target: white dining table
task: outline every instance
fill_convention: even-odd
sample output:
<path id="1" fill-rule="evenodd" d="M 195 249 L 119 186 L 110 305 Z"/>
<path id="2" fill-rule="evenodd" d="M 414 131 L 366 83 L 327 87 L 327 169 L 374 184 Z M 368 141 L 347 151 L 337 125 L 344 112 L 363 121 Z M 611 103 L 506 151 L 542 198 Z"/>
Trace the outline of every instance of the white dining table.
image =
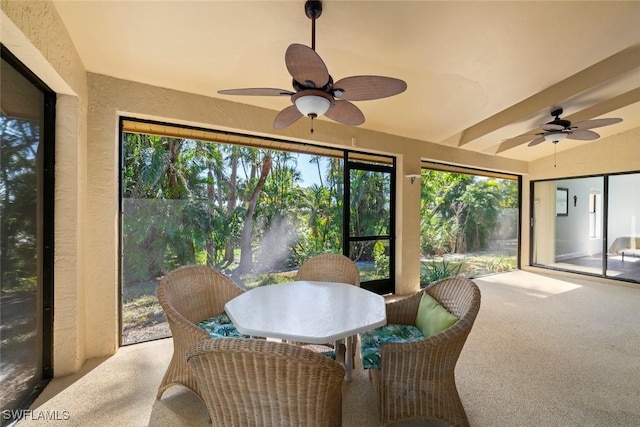
<path id="1" fill-rule="evenodd" d="M 350 284 L 330 282 L 306 281 L 297 281 L 287 283 L 270 285 L 254 288 L 225 303 L 225 310 L 240 333 L 252 336 L 276 338 L 313 344 L 323 344 L 346 338 L 386 324 L 385 300 L 382 296 Z M 351 381 L 352 369 L 351 340 L 346 339 L 345 363 L 346 381 Z"/>

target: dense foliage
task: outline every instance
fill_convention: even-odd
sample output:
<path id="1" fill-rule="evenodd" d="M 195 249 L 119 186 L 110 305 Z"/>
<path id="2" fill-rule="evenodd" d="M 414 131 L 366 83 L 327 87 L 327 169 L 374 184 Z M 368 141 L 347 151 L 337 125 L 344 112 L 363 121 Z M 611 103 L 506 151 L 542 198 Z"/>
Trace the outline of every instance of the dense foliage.
<path id="1" fill-rule="evenodd" d="M 0 118 L 0 142 L 0 264 L 2 268 L 2 292 L 13 290 L 35 290 L 37 283 L 37 259 L 36 255 L 37 227 L 38 184 L 37 179 L 37 159 L 40 136 L 40 127 L 36 121 L 11 118 L 2 114 Z"/>
<path id="2" fill-rule="evenodd" d="M 197 263 L 222 269 L 242 283 L 242 275 L 279 271 L 296 266 L 314 254 L 326 252 L 342 252 L 343 202 L 343 159 L 294 154 L 287 152 L 171 138 L 142 134 L 125 133 L 124 137 L 123 210 L 124 277 L 127 283 L 151 280 L 180 265 Z M 369 171 L 354 170 L 351 175 L 352 192 L 350 214 L 352 235 L 371 235 L 389 233 L 389 180 Z M 355 259 L 373 262 L 376 255 L 374 241 L 357 244 Z M 317 175 L 311 184 L 303 182 L 298 161 L 309 161 L 317 170 Z M 388 257 L 387 251 L 377 251 L 379 258 Z M 377 266 L 383 271 L 384 262 L 380 261 Z"/>
<path id="3" fill-rule="evenodd" d="M 494 239 L 513 239 L 517 238 L 516 220 L 500 219 L 507 211 L 515 212 L 518 206 L 518 187 L 516 181 L 478 177 L 473 175 L 441 172 L 432 170 L 422 170 L 421 243 L 422 252 L 426 255 L 441 255 L 449 253 L 463 253 L 488 249 L 490 242 Z"/>
<path id="4" fill-rule="evenodd" d="M 124 279 L 128 283 L 149 281 L 180 265 L 197 263 L 222 269 L 240 283 L 246 283 L 248 276 L 293 269 L 312 255 L 325 252 L 342 252 L 344 171 L 342 159 L 142 134 L 124 133 L 123 210 Z M 423 254 L 463 253 L 487 247 L 504 208 L 517 206 L 517 185 L 508 181 L 479 178 L 469 175 L 424 170 L 422 174 L 422 206 L 421 243 Z M 349 232 L 351 236 L 382 236 L 390 234 L 390 180 L 388 176 L 368 170 L 352 169 L 350 173 Z M 388 277 L 389 261 L 388 241 L 363 238 L 350 244 L 350 256 L 370 268 L 373 275 Z M 315 171 L 313 179 L 303 179 L 302 169 Z"/>

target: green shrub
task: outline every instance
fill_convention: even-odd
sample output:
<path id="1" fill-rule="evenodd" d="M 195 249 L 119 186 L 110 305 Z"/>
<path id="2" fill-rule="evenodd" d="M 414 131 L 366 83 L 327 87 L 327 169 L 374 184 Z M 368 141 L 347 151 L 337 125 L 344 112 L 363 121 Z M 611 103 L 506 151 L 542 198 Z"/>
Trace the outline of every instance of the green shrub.
<path id="1" fill-rule="evenodd" d="M 374 245 L 374 260 L 375 270 L 376 274 L 380 277 L 388 277 L 389 273 L 389 257 L 386 253 L 385 246 L 382 241 L 377 241 Z"/>
<path id="2" fill-rule="evenodd" d="M 439 263 L 434 260 L 427 262 L 422 262 L 421 265 L 420 282 L 421 288 L 423 288 L 434 282 L 445 278 L 459 275 L 462 265 L 461 263 L 454 265 L 444 259 Z"/>
<path id="3" fill-rule="evenodd" d="M 498 258 L 493 258 L 487 261 L 485 268 L 490 273 L 503 272 L 512 270 L 515 266 L 515 259 L 512 257 L 505 257 L 503 256 Z"/>

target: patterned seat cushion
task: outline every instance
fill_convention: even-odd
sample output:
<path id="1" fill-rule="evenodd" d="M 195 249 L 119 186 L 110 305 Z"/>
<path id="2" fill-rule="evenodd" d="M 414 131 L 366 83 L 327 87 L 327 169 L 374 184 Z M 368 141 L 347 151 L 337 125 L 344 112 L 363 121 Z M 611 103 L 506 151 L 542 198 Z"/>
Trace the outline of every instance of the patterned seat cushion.
<path id="1" fill-rule="evenodd" d="M 391 342 L 409 342 L 421 340 L 424 336 L 418 327 L 411 325 L 388 324 L 381 327 L 365 332 L 360 335 L 361 341 L 361 358 L 364 369 L 380 369 L 381 347 L 382 343 Z"/>
<path id="2" fill-rule="evenodd" d="M 240 333 L 236 328 L 227 314 L 224 312 L 219 315 L 209 318 L 197 323 L 197 326 L 205 330 L 210 334 L 211 338 L 223 338 L 227 337 L 236 338 L 248 338 L 249 336 Z"/>
<path id="3" fill-rule="evenodd" d="M 304 344 L 306 345 L 302 345 L 302 347 L 313 351 L 335 360 L 336 358 L 336 354 L 335 349 L 326 345 L 310 344 Z"/>

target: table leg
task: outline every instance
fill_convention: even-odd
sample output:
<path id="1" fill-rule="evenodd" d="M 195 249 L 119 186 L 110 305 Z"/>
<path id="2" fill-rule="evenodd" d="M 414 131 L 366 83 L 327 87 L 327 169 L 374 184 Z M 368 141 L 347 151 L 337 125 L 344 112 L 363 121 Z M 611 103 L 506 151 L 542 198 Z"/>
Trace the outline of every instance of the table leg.
<path id="1" fill-rule="evenodd" d="M 344 339 L 345 347 L 345 354 L 344 358 L 345 362 L 345 378 L 346 382 L 352 382 L 352 364 L 353 360 L 351 356 L 352 352 L 351 347 L 351 340 L 349 336 Z"/>

